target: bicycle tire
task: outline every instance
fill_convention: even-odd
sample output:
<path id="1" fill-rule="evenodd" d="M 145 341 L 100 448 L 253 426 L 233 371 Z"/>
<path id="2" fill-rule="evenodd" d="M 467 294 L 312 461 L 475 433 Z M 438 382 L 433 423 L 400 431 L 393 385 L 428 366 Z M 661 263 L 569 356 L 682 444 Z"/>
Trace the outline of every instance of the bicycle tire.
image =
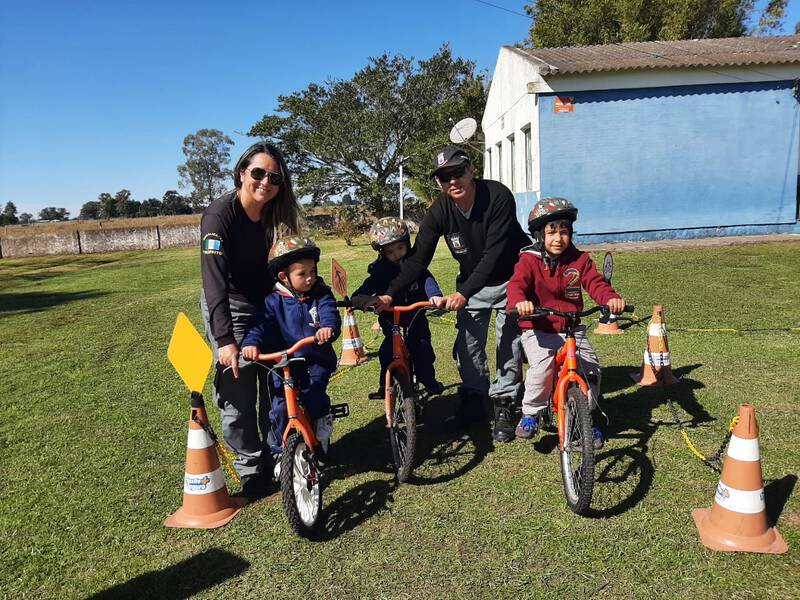
<path id="1" fill-rule="evenodd" d="M 412 389 L 408 382 L 392 375 L 391 381 L 392 391 L 394 397 L 393 420 L 392 426 L 389 430 L 389 435 L 396 476 L 399 483 L 405 482 L 413 471 L 416 455 L 416 400 Z"/>
<path id="2" fill-rule="evenodd" d="M 297 534 L 303 537 L 310 537 L 316 529 L 322 509 L 322 490 L 320 484 L 320 475 L 318 467 L 309 457 L 309 450 L 305 440 L 299 432 L 295 430 L 288 436 L 281 460 L 280 484 L 284 509 L 291 529 Z"/>
<path id="3" fill-rule="evenodd" d="M 565 498 L 570 509 L 577 514 L 583 514 L 590 507 L 593 491 L 595 465 L 590 411 L 587 397 L 579 387 L 574 385 L 569 388 L 562 408 L 565 412 L 564 425 L 564 444 L 560 451 L 560 460 Z"/>

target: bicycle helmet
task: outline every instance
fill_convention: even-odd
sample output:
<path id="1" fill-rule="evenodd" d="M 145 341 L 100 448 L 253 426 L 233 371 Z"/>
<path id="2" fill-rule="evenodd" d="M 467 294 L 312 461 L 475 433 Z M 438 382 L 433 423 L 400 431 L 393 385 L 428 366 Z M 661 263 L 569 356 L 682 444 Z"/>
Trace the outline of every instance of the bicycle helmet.
<path id="1" fill-rule="evenodd" d="M 291 263 L 308 258 L 312 258 L 317 263 L 320 258 L 320 248 L 309 238 L 291 236 L 289 237 L 281 237 L 275 242 L 270 250 L 268 268 L 273 277 L 277 277 L 278 273 L 284 271 Z"/>
<path id="2" fill-rule="evenodd" d="M 528 223 L 528 227 L 532 236 L 536 237 L 539 230 L 549 222 L 563 219 L 573 223 L 577 218 L 578 210 L 569 200 L 559 197 L 549 197 L 538 201 L 530 212 Z"/>
<path id="3" fill-rule="evenodd" d="M 404 220 L 394 217 L 384 217 L 374 222 L 369 231 L 369 238 L 371 245 L 376 251 L 380 251 L 384 247 L 395 242 L 404 241 L 410 245 L 410 236 L 408 227 Z"/>

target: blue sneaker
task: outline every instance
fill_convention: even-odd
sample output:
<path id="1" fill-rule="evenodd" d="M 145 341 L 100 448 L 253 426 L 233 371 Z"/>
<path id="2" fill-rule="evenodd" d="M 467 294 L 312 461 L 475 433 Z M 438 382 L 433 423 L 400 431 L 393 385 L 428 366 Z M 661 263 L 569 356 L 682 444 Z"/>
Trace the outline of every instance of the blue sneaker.
<path id="1" fill-rule="evenodd" d="M 517 438 L 530 439 L 538 433 L 539 427 L 539 422 L 537 417 L 533 416 L 523 415 L 515 429 L 515 435 Z"/>
<path id="2" fill-rule="evenodd" d="M 604 437 L 602 433 L 598 427 L 594 426 L 592 427 L 593 437 L 593 446 L 594 450 L 599 450 L 603 448 L 605 442 Z"/>

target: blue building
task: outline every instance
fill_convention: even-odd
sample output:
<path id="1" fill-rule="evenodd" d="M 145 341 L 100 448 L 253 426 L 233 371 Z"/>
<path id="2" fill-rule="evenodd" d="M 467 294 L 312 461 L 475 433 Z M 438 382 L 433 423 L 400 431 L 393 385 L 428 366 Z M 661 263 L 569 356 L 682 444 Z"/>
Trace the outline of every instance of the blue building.
<path id="1" fill-rule="evenodd" d="M 503 181 L 516 194 L 519 220 L 526 225 L 528 212 L 539 198 L 550 196 L 566 196 L 581 209 L 576 231 L 579 242 L 616 241 L 787 232 L 798 233 L 798 178 L 800 159 L 800 36 L 793 36 L 631 43 L 583 47 L 532 49 L 501 47 L 482 121 L 485 143 L 485 177 Z"/>

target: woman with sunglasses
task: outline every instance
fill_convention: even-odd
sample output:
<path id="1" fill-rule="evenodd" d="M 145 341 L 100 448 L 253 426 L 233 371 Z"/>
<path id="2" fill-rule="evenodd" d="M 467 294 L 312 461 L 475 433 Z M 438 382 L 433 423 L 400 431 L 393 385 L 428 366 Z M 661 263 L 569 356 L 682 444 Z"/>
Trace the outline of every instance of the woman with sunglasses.
<path id="1" fill-rule="evenodd" d="M 235 465 L 242 480 L 242 495 L 252 499 L 266 494 L 272 469 L 268 462 L 271 458 L 266 438 L 269 427 L 268 378 L 261 369 L 240 363 L 240 343 L 275 283 L 268 271 L 268 253 L 278 232 L 298 233 L 299 208 L 292 188 L 286 163 L 279 150 L 272 144 L 259 142 L 247 149 L 236 164 L 233 174 L 235 189 L 220 196 L 205 209 L 201 222 L 201 263 L 202 281 L 201 306 L 206 336 L 212 346 L 217 367 L 213 388 L 214 400 L 220 408 L 224 441 L 239 455 Z M 280 340 L 275 340 L 274 347 L 264 347 L 265 352 L 280 348 Z"/>

